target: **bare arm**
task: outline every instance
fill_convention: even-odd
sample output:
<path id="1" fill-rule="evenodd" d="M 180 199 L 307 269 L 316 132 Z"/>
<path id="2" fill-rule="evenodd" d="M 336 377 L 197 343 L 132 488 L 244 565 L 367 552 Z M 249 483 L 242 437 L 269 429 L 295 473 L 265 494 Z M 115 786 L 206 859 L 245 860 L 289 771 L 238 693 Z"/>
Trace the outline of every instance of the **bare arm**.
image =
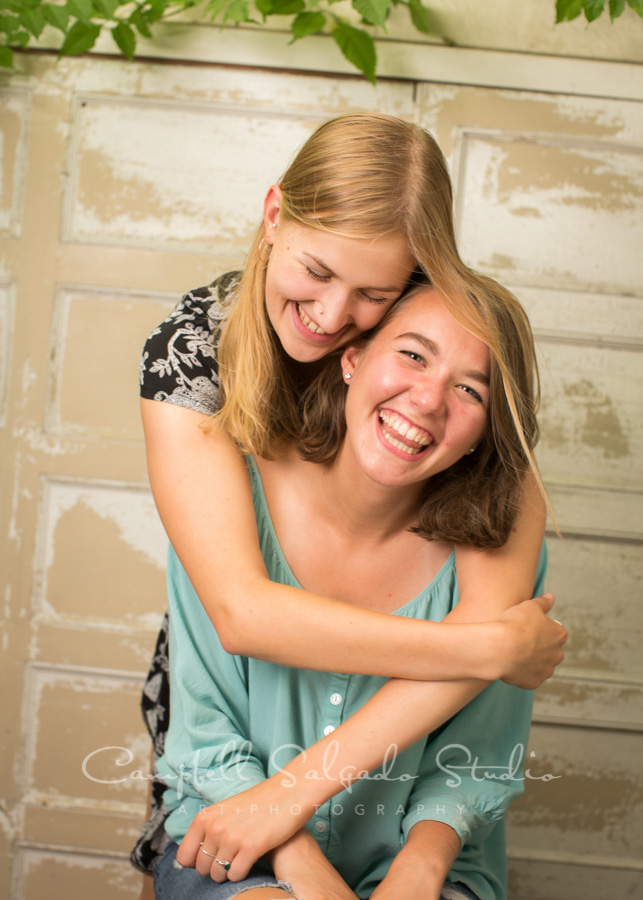
<path id="1" fill-rule="evenodd" d="M 235 880 L 243 877 L 254 860 L 295 833 L 321 805 L 359 776 L 380 766 L 392 743 L 401 751 L 442 724 L 470 702 L 488 683 L 481 680 L 427 682 L 392 679 L 356 713 L 332 733 L 298 756 L 281 771 L 256 787 L 237 796 L 235 816 L 222 815 L 217 806 L 204 811 L 192 824 L 182 843 L 180 857 L 184 865 L 192 864 L 205 833 L 212 845 L 225 846 L 229 858 L 234 859 L 231 877 Z M 499 615 L 513 606 L 508 614 L 520 622 L 528 606 L 541 603 L 546 610 L 551 601 L 521 601 L 531 595 L 545 524 L 544 504 L 531 478 L 526 486 L 522 509 L 507 545 L 502 550 L 481 553 L 463 548 L 458 554 L 460 602 L 447 618 L 451 620 L 480 622 Z M 566 631 L 555 622 L 548 619 L 549 636 L 543 641 L 557 645 L 551 666 L 560 662 Z M 288 812 L 270 815 L 270 808 L 299 811 L 295 816 Z M 323 778 L 307 779 L 306 774 L 310 769 L 323 774 Z M 480 570 L 485 581 L 481 587 L 477 574 Z M 530 628 L 526 616 L 522 620 L 525 628 Z"/>
<path id="2" fill-rule="evenodd" d="M 525 661 L 531 650 L 523 627 L 509 619 L 500 624 L 445 626 L 439 623 L 421 622 L 364 609 L 269 581 L 260 551 L 249 480 L 244 461 L 230 440 L 215 428 L 207 435 L 199 426 L 207 421 L 207 416 L 164 402 L 141 400 L 150 479 L 157 507 L 171 541 L 226 651 L 290 666 L 418 679 L 502 678 L 525 687 Z M 532 627 L 543 627 L 542 617 L 531 611 Z M 361 635 L 358 647 L 352 637 L 357 626 Z M 477 620 L 494 618 L 491 613 Z M 467 563 L 458 561 L 458 570 Z M 541 658 L 534 660 L 541 669 Z"/>

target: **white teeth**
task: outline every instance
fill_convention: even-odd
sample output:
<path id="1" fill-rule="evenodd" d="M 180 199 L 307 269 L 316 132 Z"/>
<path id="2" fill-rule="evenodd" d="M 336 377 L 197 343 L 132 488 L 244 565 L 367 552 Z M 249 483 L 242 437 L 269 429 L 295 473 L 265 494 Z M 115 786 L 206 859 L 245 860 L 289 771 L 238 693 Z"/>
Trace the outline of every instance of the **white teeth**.
<path id="1" fill-rule="evenodd" d="M 380 411 L 379 414 L 381 420 L 391 429 L 398 433 L 401 437 L 405 437 L 409 440 L 424 446 L 428 446 L 432 440 L 429 434 L 416 426 L 410 426 L 405 420 L 384 411 Z M 417 448 L 408 448 L 405 444 L 401 447 L 408 452 L 418 452 Z M 383 432 L 392 444 L 395 440 Z"/>
<path id="2" fill-rule="evenodd" d="M 323 335 L 327 333 L 318 326 L 313 323 L 311 319 L 307 316 L 300 304 L 296 304 L 298 314 L 300 319 L 307 329 L 313 333 Z"/>
<path id="3" fill-rule="evenodd" d="M 401 450 L 409 455 L 416 455 L 420 452 L 420 448 L 413 448 L 406 445 L 391 436 L 383 431 L 382 433 L 387 441 L 397 448 Z"/>

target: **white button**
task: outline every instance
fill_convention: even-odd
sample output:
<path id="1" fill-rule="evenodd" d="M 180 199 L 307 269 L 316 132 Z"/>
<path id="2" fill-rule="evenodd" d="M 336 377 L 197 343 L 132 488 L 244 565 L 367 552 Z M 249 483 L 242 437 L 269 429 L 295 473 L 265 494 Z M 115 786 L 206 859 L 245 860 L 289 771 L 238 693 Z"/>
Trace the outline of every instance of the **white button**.
<path id="1" fill-rule="evenodd" d="M 333 693 L 330 697 L 330 701 L 332 705 L 338 705 L 342 702 L 342 698 L 341 694 L 337 693 Z"/>
<path id="2" fill-rule="evenodd" d="M 327 827 L 325 823 L 323 821 L 319 821 L 315 824 L 315 828 L 316 832 L 320 834 L 325 832 Z"/>
<path id="3" fill-rule="evenodd" d="M 324 729 L 324 735 L 328 735 L 334 731 L 335 730 L 335 726 L 331 725 L 327 725 Z"/>

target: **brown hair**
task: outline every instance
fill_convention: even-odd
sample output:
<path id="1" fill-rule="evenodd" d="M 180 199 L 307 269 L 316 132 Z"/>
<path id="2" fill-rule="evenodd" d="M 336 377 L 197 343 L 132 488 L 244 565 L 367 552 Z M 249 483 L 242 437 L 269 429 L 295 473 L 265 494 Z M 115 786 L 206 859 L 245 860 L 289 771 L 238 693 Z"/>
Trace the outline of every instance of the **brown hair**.
<path id="1" fill-rule="evenodd" d="M 448 275 L 457 255 L 452 214 L 452 190 L 446 162 L 435 140 L 422 128 L 391 116 L 370 113 L 341 116 L 320 126 L 301 148 L 279 183 L 282 193 L 279 220 L 344 236 L 370 238 L 403 232 L 420 267 L 441 283 L 450 283 Z M 296 439 L 300 430 L 299 391 L 287 369 L 284 351 L 267 317 L 264 293 L 269 246 L 265 245 L 263 224 L 256 234 L 234 303 L 223 330 L 218 353 L 222 400 L 219 418 L 224 428 L 245 451 L 269 458 L 279 443 Z"/>
<path id="2" fill-rule="evenodd" d="M 532 452 L 539 435 L 536 417 L 539 389 L 533 336 L 524 310 L 513 295 L 491 279 L 471 273 L 471 284 L 465 302 L 442 299 L 448 309 L 463 326 L 487 345 L 490 351 L 490 400 L 485 432 L 475 452 L 464 457 L 448 469 L 430 478 L 414 531 L 427 540 L 466 544 L 481 548 L 498 548 L 508 540 L 519 507 L 527 471 L 531 468 L 544 492 Z M 346 432 L 345 411 L 346 389 L 337 353 L 303 395 L 301 407 L 304 425 L 298 446 L 302 458 L 317 462 L 330 462 L 335 458 Z M 429 288 L 425 286 L 411 291 L 391 308 L 373 334 L 377 334 L 410 300 Z"/>

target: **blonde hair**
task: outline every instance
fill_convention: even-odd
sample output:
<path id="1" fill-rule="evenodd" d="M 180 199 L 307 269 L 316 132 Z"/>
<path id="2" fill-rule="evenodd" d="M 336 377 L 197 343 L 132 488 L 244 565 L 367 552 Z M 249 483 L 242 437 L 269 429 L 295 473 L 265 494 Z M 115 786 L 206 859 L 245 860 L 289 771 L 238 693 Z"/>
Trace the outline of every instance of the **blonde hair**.
<path id="1" fill-rule="evenodd" d="M 332 120 L 319 127 L 301 148 L 279 183 L 282 193 L 280 220 L 349 237 L 370 238 L 403 232 L 420 268 L 443 285 L 449 281 L 448 274 L 458 258 L 453 225 L 451 184 L 445 159 L 433 137 L 420 127 L 391 116 L 370 113 L 347 115 Z M 257 231 L 235 300 L 222 333 L 218 354 L 222 404 L 218 417 L 224 428 L 246 452 L 269 458 L 280 443 L 297 439 L 300 430 L 299 389 L 287 369 L 285 353 L 270 323 L 265 308 L 266 264 L 270 249 L 263 243 L 263 223 Z"/>
<path id="2" fill-rule="evenodd" d="M 429 479 L 424 502 L 419 512 L 418 523 L 412 530 L 428 540 L 467 544 L 484 549 L 501 547 L 508 539 L 520 505 L 527 471 L 532 470 L 546 499 L 533 454 L 539 434 L 536 416 L 539 397 L 539 385 L 533 337 L 524 309 L 512 294 L 491 279 L 472 273 L 468 291 L 456 299 L 440 296 L 448 310 L 467 330 L 486 344 L 490 352 L 490 400 L 485 432 L 475 452 Z M 337 353 L 302 397 L 303 426 L 298 447 L 303 458 L 314 462 L 329 462 L 335 458 L 346 431 L 344 407 L 346 390 Z M 376 330 L 375 335 L 415 297 L 430 288 L 426 286 L 411 291 L 391 308 Z"/>

